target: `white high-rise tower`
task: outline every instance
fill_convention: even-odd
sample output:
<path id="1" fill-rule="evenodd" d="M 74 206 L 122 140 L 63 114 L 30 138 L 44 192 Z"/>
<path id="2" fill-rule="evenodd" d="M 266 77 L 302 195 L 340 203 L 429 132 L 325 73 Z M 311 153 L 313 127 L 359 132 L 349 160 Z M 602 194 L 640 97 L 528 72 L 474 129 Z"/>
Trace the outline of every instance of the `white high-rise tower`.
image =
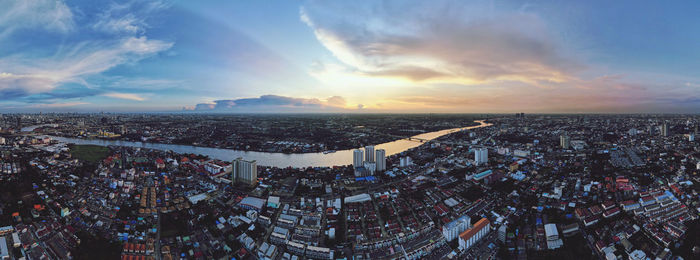
<path id="1" fill-rule="evenodd" d="M 370 162 L 375 162 L 375 157 L 374 159 L 375 153 L 374 147 L 373 145 L 369 145 L 365 147 L 365 161 Z"/>
<path id="2" fill-rule="evenodd" d="M 386 170 L 386 151 L 383 149 L 377 149 L 376 152 L 376 170 L 378 171 L 382 171 Z"/>
<path id="3" fill-rule="evenodd" d="M 363 151 L 359 149 L 355 149 L 353 152 L 353 167 L 357 168 L 363 166 Z"/>
<path id="4" fill-rule="evenodd" d="M 484 148 L 478 148 L 476 149 L 475 150 L 475 163 L 476 165 L 480 165 L 484 164 L 488 162 L 488 149 Z"/>
<path id="5" fill-rule="evenodd" d="M 237 158 L 237 159 L 233 161 L 232 180 L 234 182 L 242 182 L 247 184 L 253 186 L 257 183 L 257 164 L 255 160 L 251 161 L 246 161 L 241 158 Z"/>

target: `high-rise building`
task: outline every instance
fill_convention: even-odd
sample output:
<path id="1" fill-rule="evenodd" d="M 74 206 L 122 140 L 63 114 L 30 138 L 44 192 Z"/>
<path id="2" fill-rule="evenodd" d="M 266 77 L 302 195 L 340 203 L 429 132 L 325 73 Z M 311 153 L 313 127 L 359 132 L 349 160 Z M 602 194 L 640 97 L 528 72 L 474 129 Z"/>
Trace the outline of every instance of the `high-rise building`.
<path id="1" fill-rule="evenodd" d="M 570 137 L 567 135 L 561 135 L 560 138 L 560 144 L 561 148 L 565 149 L 569 149 L 570 147 Z"/>
<path id="2" fill-rule="evenodd" d="M 476 148 L 474 154 L 475 152 L 475 163 L 476 165 L 480 165 L 484 164 L 488 162 L 488 149 L 486 148 Z"/>
<path id="3" fill-rule="evenodd" d="M 375 157 L 374 159 L 375 153 L 374 146 L 370 145 L 369 145 L 365 147 L 365 161 L 370 162 L 375 162 Z"/>
<path id="4" fill-rule="evenodd" d="M 353 152 L 353 167 L 355 168 L 362 167 L 363 165 L 363 151 L 360 149 L 355 149 Z"/>
<path id="5" fill-rule="evenodd" d="M 483 218 L 478 221 L 470 228 L 466 230 L 459 235 L 459 248 L 463 250 L 468 249 L 482 238 L 487 235 L 490 230 L 490 222 L 487 218 Z"/>
<path id="6" fill-rule="evenodd" d="M 376 170 L 378 171 L 382 171 L 386 170 L 386 151 L 383 149 L 377 149 L 376 152 Z"/>
<path id="7" fill-rule="evenodd" d="M 498 230 L 498 239 L 503 243 L 505 243 L 507 236 L 507 226 L 508 225 L 504 224 L 500 226 Z"/>
<path id="8" fill-rule="evenodd" d="M 696 137 L 694 133 L 690 133 L 692 134 L 689 134 L 688 139 L 690 142 L 694 142 L 695 141 L 695 137 Z"/>
<path id="9" fill-rule="evenodd" d="M 233 161 L 232 180 L 234 182 L 241 182 L 253 186 L 257 183 L 257 164 L 255 160 L 251 161 L 246 161 L 241 158 L 237 158 L 237 159 Z"/>
<path id="10" fill-rule="evenodd" d="M 668 136 L 668 124 L 665 122 L 664 122 L 661 128 L 661 135 L 664 136 Z"/>
<path id="11" fill-rule="evenodd" d="M 451 241 L 457 238 L 460 234 L 466 230 L 471 227 L 471 222 L 470 217 L 465 215 L 444 225 L 442 228 L 442 232 L 447 241 Z"/>

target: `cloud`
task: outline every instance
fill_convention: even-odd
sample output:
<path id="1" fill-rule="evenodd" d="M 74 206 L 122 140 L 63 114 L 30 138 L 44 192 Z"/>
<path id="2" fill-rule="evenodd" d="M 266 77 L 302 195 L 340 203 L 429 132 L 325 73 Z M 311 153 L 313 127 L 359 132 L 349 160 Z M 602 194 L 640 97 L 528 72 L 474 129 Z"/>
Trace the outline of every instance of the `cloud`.
<path id="1" fill-rule="evenodd" d="M 87 86 L 91 86 L 84 78 L 104 72 L 118 65 L 137 61 L 148 57 L 156 53 L 169 49 L 173 43 L 156 40 L 149 40 L 144 36 L 139 37 L 131 37 L 111 42 L 87 42 L 74 45 L 71 51 L 55 56 L 42 58 L 15 56 L 0 59 L 0 69 L 9 70 L 0 72 L 0 99 L 7 99 L 48 92 L 65 83 L 75 83 Z"/>
<path id="2" fill-rule="evenodd" d="M 17 30 L 26 29 L 41 28 L 49 31 L 63 33 L 74 30 L 75 24 L 73 18 L 73 14 L 66 4 L 62 1 L 52 0 L 28 0 L 26 1 L 3 1 L 0 10 L 0 40 L 8 36 Z"/>
<path id="3" fill-rule="evenodd" d="M 56 102 L 60 99 L 76 98 L 109 93 L 105 88 L 112 87 L 112 84 L 96 84 L 96 79 L 100 79 L 104 73 L 120 65 L 130 65 L 169 49 L 173 46 L 172 42 L 150 39 L 144 33 L 148 26 L 146 20 L 152 12 L 168 7 L 160 1 L 131 1 L 121 5 L 115 3 L 94 18 L 84 15 L 83 10 L 85 6 L 76 7 L 77 13 L 76 20 L 81 22 L 77 26 L 72 11 L 63 1 L 51 0 L 32 0 L 30 1 L 11 1 L 0 8 L 0 45 L 7 46 L 11 51 L 0 53 L 0 100 L 4 101 L 21 99 L 30 103 Z M 25 34 L 12 34 L 21 29 L 39 30 L 36 32 L 31 31 L 26 33 L 39 33 L 50 41 L 38 40 L 25 41 Z M 150 85 L 157 85 L 165 82 L 144 82 Z M 56 32 L 63 33 L 61 37 L 54 35 Z M 132 96 L 125 96 L 133 100 L 138 97 Z M 96 34 L 95 29 L 102 31 Z"/>
<path id="4" fill-rule="evenodd" d="M 265 95 L 255 98 L 245 98 L 230 100 L 217 100 L 211 103 L 205 103 L 197 104 L 194 108 L 195 111 L 217 111 L 240 112 L 283 112 L 287 111 L 306 112 L 314 112 L 340 110 L 344 109 L 347 104 L 346 100 L 342 97 L 338 96 L 333 96 L 323 100 L 315 98 L 299 98 L 275 95 Z"/>
<path id="5" fill-rule="evenodd" d="M 431 1 L 430 4 L 418 3 L 414 4 L 378 2 L 365 8 L 348 6 L 336 3 L 318 2 L 303 6 L 300 11 L 301 20 L 312 28 L 317 39 L 340 61 L 363 74 L 380 77 L 400 77 L 415 81 L 426 81 L 474 84 L 495 81 L 518 81 L 536 84 L 567 81 L 582 66 L 563 54 L 556 40 L 549 34 L 544 22 L 536 15 L 519 12 L 485 13 L 474 12 L 472 6 L 452 1 Z"/>
<path id="6" fill-rule="evenodd" d="M 92 26 L 93 29 L 109 33 L 137 34 L 144 33 L 148 25 L 147 20 L 151 13 L 170 7 L 168 3 L 161 1 L 131 1 L 123 4 L 113 3 L 102 12 L 97 15 L 97 21 Z"/>
<path id="7" fill-rule="evenodd" d="M 100 20 L 94 24 L 93 28 L 103 31 L 115 33 L 122 33 L 120 32 L 130 33 L 134 34 L 142 31 L 144 26 L 144 22 L 142 20 L 138 19 L 134 15 L 130 13 L 118 18 L 105 18 Z"/>
<path id="8" fill-rule="evenodd" d="M 129 93 L 123 93 L 111 92 L 109 93 L 105 93 L 101 95 L 103 96 L 110 97 L 120 99 L 130 100 L 137 101 L 144 101 L 147 99 L 137 94 Z"/>
<path id="9" fill-rule="evenodd" d="M 72 107 L 82 105 L 86 105 L 91 103 L 83 102 L 67 102 L 65 103 L 61 103 L 41 104 L 35 104 L 28 107 L 31 108 L 61 108 Z"/>

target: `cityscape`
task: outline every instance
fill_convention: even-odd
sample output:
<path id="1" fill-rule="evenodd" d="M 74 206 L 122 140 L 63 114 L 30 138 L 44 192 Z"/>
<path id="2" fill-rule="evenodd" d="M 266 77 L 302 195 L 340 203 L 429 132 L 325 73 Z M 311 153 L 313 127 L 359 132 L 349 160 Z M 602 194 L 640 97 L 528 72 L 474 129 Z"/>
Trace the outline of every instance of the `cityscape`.
<path id="1" fill-rule="evenodd" d="M 700 260 L 700 74 L 700 2 L 619 1 L 417 0 L 340 1 L 334 0 L 209 1 L 155 0 L 0 0 L 0 260 L 120 259 L 125 260 L 227 260 L 518 259 Z"/>
<path id="2" fill-rule="evenodd" d="M 284 165 L 264 165 L 243 156 L 224 160 L 195 153 L 202 147 L 188 146 L 192 152 L 175 152 L 164 147 L 144 148 L 138 145 L 122 145 L 120 136 L 142 135 L 144 129 L 128 125 L 145 117 L 141 114 L 4 114 L 0 120 L 2 137 L 2 189 L 1 226 L 3 257 L 14 259 L 120 258 L 125 259 L 517 259 L 535 258 L 618 259 L 694 259 L 700 252 L 697 185 L 700 181 L 700 147 L 695 140 L 700 122 L 698 115 L 556 115 L 549 114 L 431 115 L 436 125 L 447 117 L 474 119 L 472 127 L 458 128 L 431 139 L 419 138 L 427 133 L 411 133 L 399 138 L 419 145 L 400 151 L 382 149 L 383 143 L 349 150 L 342 162 L 330 167 L 291 167 Z M 279 117 L 251 115 L 237 117 L 272 125 Z M 352 121 L 359 125 L 378 116 L 353 115 Z M 157 120 L 163 122 L 183 120 L 178 116 L 165 115 Z M 393 120 L 403 122 L 416 116 L 395 114 Z M 343 151 L 314 153 L 316 157 L 332 156 Z M 56 139 L 77 132 L 83 133 L 75 139 Z M 79 144 L 74 140 L 99 140 L 98 144 Z M 207 114 L 196 122 L 207 125 Z M 101 122 L 102 128 L 83 122 Z M 329 121 L 339 115 L 326 115 Z"/>

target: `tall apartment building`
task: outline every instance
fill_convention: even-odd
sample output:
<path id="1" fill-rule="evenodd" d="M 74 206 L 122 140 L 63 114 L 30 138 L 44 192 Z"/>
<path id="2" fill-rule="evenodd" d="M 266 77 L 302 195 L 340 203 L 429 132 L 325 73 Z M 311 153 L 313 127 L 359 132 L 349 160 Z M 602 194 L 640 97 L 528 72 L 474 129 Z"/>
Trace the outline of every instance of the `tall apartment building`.
<path id="1" fill-rule="evenodd" d="M 233 161 L 232 180 L 234 182 L 241 182 L 253 186 L 257 183 L 257 164 L 255 160 L 251 161 L 246 161 L 241 158 L 237 158 L 237 159 Z"/>
<path id="2" fill-rule="evenodd" d="M 459 245 L 460 249 L 465 250 L 472 246 L 482 238 L 488 234 L 490 230 L 490 222 L 487 218 L 483 218 L 477 222 L 470 228 L 466 230 L 459 235 Z"/>
<path id="3" fill-rule="evenodd" d="M 480 165 L 484 164 L 488 162 L 488 149 L 484 148 L 477 148 L 474 153 L 475 153 L 475 163 L 476 165 Z"/>
<path id="4" fill-rule="evenodd" d="M 376 170 L 379 171 L 385 171 L 386 169 L 386 151 L 383 149 L 377 149 L 376 152 Z"/>
<path id="5" fill-rule="evenodd" d="M 570 147 L 570 137 L 567 135 L 561 135 L 560 138 L 560 145 L 562 149 L 569 149 Z"/>
<path id="6" fill-rule="evenodd" d="M 373 144 L 365 147 L 365 161 L 368 162 L 375 162 L 375 152 Z"/>
<path id="7" fill-rule="evenodd" d="M 355 168 L 362 167 L 363 165 L 363 151 L 359 149 L 355 149 L 353 152 L 353 167 Z"/>
<path id="8" fill-rule="evenodd" d="M 451 241 L 457 238 L 461 233 L 470 228 L 471 224 L 471 220 L 469 216 L 463 216 L 450 222 L 446 224 L 442 227 L 442 232 L 447 241 Z"/>

